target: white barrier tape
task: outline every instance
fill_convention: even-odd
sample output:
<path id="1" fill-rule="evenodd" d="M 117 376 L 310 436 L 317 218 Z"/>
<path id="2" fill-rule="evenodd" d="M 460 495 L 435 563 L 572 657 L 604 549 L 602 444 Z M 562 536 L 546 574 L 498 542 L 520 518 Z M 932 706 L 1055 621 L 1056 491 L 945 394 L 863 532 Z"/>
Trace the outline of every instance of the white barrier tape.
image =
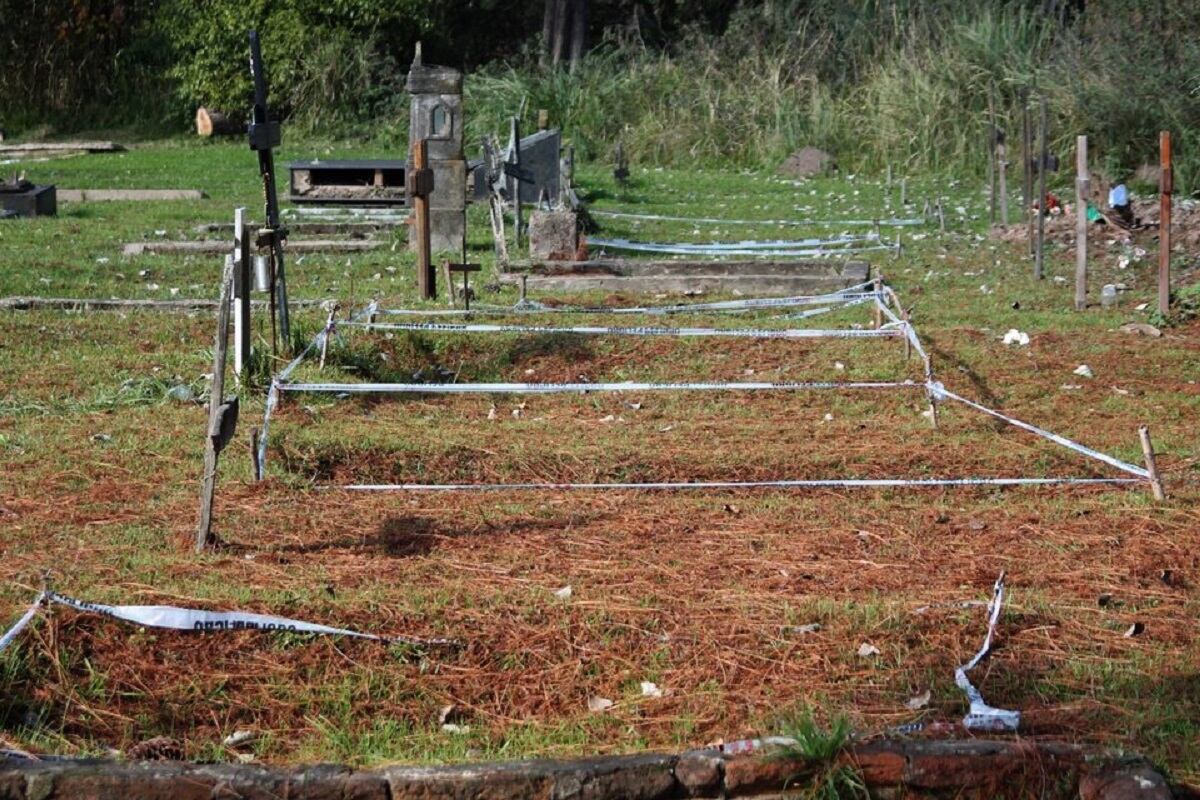
<path id="1" fill-rule="evenodd" d="M 262 427 L 259 435 L 257 456 L 258 475 L 262 477 L 266 475 L 265 470 L 270 418 L 278 404 L 280 395 L 280 385 L 277 381 L 273 381 L 267 396 Z"/>
<path id="2" fill-rule="evenodd" d="M 995 583 L 992 598 L 988 606 L 988 623 L 987 632 L 982 646 L 972 659 L 955 670 L 955 683 L 967 696 L 969 703 L 969 711 L 963 720 L 963 726 L 972 731 L 1003 732 L 1016 732 L 1019 726 L 1020 718 L 1020 711 L 995 708 L 986 703 L 981 694 L 967 678 L 966 673 L 978 665 L 989 653 L 1002 606 L 1004 593 L 1004 573 L 1002 572 Z"/>
<path id="3" fill-rule="evenodd" d="M 869 302 L 874 297 L 869 295 L 862 298 L 841 303 L 835 306 L 827 306 L 778 316 L 777 318 L 788 320 L 803 319 L 828 313 L 841 310 Z"/>
<path id="4" fill-rule="evenodd" d="M 1148 481 L 1150 473 L 1145 469 L 1123 461 L 1036 426 L 1011 417 L 962 397 L 948 390 L 939 382 L 930 382 L 929 387 L 931 393 L 936 400 L 949 399 L 954 400 L 983 413 L 1006 422 L 1014 426 L 1032 433 L 1073 451 L 1102 462 L 1124 472 L 1135 475 Z"/>
<path id="5" fill-rule="evenodd" d="M 973 478 L 889 479 L 792 479 L 749 481 L 639 482 L 535 482 L 488 484 L 357 484 L 322 486 L 323 490 L 334 490 L 376 492 L 397 491 L 455 492 L 602 490 L 670 490 L 694 489 L 709 490 L 810 488 L 889 488 L 912 487 L 1035 486 L 1067 484 L 1085 485 L 1137 483 L 1135 479 L 1053 477 L 1049 478 Z"/>
<path id="6" fill-rule="evenodd" d="M 857 254 L 866 252 L 895 251 L 899 249 L 897 245 L 892 244 L 850 248 L 851 247 L 830 249 L 834 244 L 817 248 L 762 250 L 749 248 L 741 249 L 714 249 L 697 245 L 677 244 L 642 243 L 617 240 L 589 239 L 588 244 L 595 247 L 634 252 L 642 252 L 677 255 L 727 256 L 792 257 L 817 258 Z"/>
<path id="7" fill-rule="evenodd" d="M 113 606 L 83 601 L 51 592 L 46 596 L 50 601 L 70 607 L 81 612 L 98 614 L 145 627 L 198 632 L 254 630 L 261 631 L 277 631 L 347 636 L 385 642 L 424 645 L 448 645 L 456 643 L 449 639 L 424 639 L 402 636 L 382 636 L 276 616 L 242 612 L 218 612 L 167 606 L 125 605 Z"/>
<path id="8" fill-rule="evenodd" d="M 2 636 L 0 636 L 0 652 L 4 651 L 12 642 L 28 625 L 37 614 L 47 599 L 47 594 L 44 592 L 37 597 L 33 603 L 20 619 Z"/>
<path id="9" fill-rule="evenodd" d="M 547 394 L 607 392 L 696 391 L 731 391 L 883 389 L 906 388 L 925 389 L 924 384 L 909 380 L 902 382 L 688 382 L 666 383 L 633 382 L 565 383 L 280 383 L 275 386 L 281 392 L 313 392 L 359 394 L 387 393 L 448 394 Z"/>
<path id="10" fill-rule="evenodd" d="M 665 243 L 641 242 L 621 238 L 613 239 L 588 237 L 588 245 L 617 247 L 628 245 L 647 245 L 696 248 L 715 253 L 730 250 L 787 250 L 830 247 L 867 242 L 879 242 L 881 238 L 873 233 L 859 236 L 845 234 L 830 237 L 793 240 L 748 240 L 721 242 L 687 242 Z"/>
<path id="11" fill-rule="evenodd" d="M 588 213 L 593 216 L 628 219 L 681 222 L 698 224 L 817 226 L 874 226 L 895 227 L 916 226 L 925 224 L 925 220 L 921 218 L 864 220 L 859 219 L 841 220 L 747 220 L 743 219 L 699 218 L 589 209 Z"/>
<path id="12" fill-rule="evenodd" d="M 853 338 L 903 337 L 902 331 L 887 329 L 726 329 L 702 327 L 606 326 L 530 326 L 507 324 L 467 323 L 396 323 L 344 322 L 343 326 L 385 330 L 419 331 L 435 333 L 489 333 L 558 334 L 688 337 L 716 337 L 774 339 Z M 287 371 L 279 376 L 285 379 Z"/>
<path id="13" fill-rule="evenodd" d="M 462 309 L 442 310 L 410 309 L 379 309 L 378 314 L 408 316 L 459 316 L 479 314 L 508 315 L 513 314 L 567 313 L 592 314 L 642 314 L 651 315 L 693 313 L 707 311 L 725 311 L 738 312 L 766 308 L 792 307 L 869 300 L 874 297 L 876 293 L 857 291 L 871 284 L 867 283 L 828 294 L 722 301 L 661 306 L 610 307 L 596 306 L 550 306 L 530 301 L 510 307 L 483 305 L 473 305 L 469 311 Z"/>

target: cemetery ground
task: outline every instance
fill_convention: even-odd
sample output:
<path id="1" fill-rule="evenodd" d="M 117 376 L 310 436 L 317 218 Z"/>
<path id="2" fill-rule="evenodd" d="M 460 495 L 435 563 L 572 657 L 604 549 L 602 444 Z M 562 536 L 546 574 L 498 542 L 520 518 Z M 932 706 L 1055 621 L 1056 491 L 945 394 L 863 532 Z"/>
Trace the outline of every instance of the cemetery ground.
<path id="1" fill-rule="evenodd" d="M 8 621 L 31 601 L 47 568 L 58 591 L 95 602 L 165 604 L 277 614 L 374 633 L 457 638 L 461 648 L 421 650 L 350 639 L 245 632 L 211 635 L 154 632 L 58 608 L 0 656 L 0 737 L 40 752 L 97 753 L 167 734 L 194 759 L 235 759 L 222 740 L 237 729 L 258 734 L 246 750 L 264 761 L 430 762 L 678 748 L 784 730 L 809 708 L 824 720 L 843 714 L 862 736 L 915 720 L 957 721 L 966 709 L 952 672 L 980 646 L 990 585 L 1004 569 L 1011 589 L 994 652 L 974 681 L 992 705 L 1022 710 L 1026 735 L 1110 744 L 1146 753 L 1179 780 L 1200 778 L 1200 523 L 1195 422 L 1200 406 L 1200 325 L 1184 321 L 1155 338 L 1118 330 L 1154 301 L 1154 252 L 1120 270 L 1114 252 L 1093 259 L 1092 299 L 1104 283 L 1126 283 L 1117 308 L 1072 312 L 1071 251 L 1051 249 L 1046 281 L 1034 282 L 1023 244 L 990 239 L 980 184 L 909 177 L 910 199 L 947 196 L 947 235 L 934 224 L 905 230 L 903 255 L 870 254 L 906 304 L 947 388 L 1137 464 L 1137 425 L 1150 424 L 1170 498 L 1157 505 L 1142 487 L 420 494 L 353 494 L 318 486 L 355 481 L 659 480 L 1109 474 L 1063 450 L 962 408 L 944 406 L 933 431 L 921 392 L 619 395 L 354 399 L 291 396 L 272 422 L 267 481 L 252 483 L 246 435 L 261 420 L 262 386 L 246 392 L 238 436 L 221 463 L 215 527 L 225 545 L 193 553 L 214 324 L 212 312 L 0 310 L 0 610 Z M 222 261 L 218 256 L 121 256 L 124 242 L 191 236 L 197 223 L 230 221 L 235 204 L 262 216 L 255 161 L 243 145 L 166 143 L 28 166 L 30 178 L 68 188 L 202 188 L 207 201 L 60 204 L 58 217 L 0 223 L 0 295 L 215 299 Z M 465 380 L 920 380 L 894 340 L 751 341 L 344 333 L 324 373 L 391 381 L 444 372 Z M 766 174 L 634 169 L 629 187 L 617 187 L 605 165 L 583 165 L 579 182 L 597 206 L 703 218 L 872 218 L 883 206 L 879 175 L 796 183 Z M 378 252 L 288 258 L 292 298 L 416 306 L 412 259 L 399 238 Z M 807 229 L 604 220 L 607 234 L 663 241 L 805 237 Z M 492 259 L 484 208 L 472 207 L 469 226 L 480 302 L 513 303 L 516 289 L 488 292 Z M 351 149 L 289 143 L 278 159 L 367 155 Z M 302 340 L 319 330 L 325 311 L 309 306 L 292 314 Z M 814 319 L 823 328 L 870 320 L 862 307 Z M 1195 253 L 1175 259 L 1181 282 L 1191 282 Z M 1030 334 L 1028 347 L 1000 342 L 1010 327 Z M 450 704 L 456 729 L 444 730 L 438 712 Z M 780 325 L 766 312 L 739 320 Z"/>

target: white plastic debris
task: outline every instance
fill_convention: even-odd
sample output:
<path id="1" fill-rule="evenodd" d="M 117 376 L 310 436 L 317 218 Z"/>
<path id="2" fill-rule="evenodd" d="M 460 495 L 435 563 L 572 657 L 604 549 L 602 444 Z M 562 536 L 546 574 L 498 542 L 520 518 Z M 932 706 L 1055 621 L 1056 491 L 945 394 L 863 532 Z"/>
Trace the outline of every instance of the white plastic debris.
<path id="1" fill-rule="evenodd" d="M 1080 364 L 1073 372 L 1073 374 L 1090 379 L 1094 377 L 1094 374 L 1091 368 L 1085 364 Z"/>
<path id="2" fill-rule="evenodd" d="M 587 705 L 590 712 L 595 713 L 601 713 L 613 707 L 614 703 L 611 699 L 596 696 L 588 697 Z"/>
<path id="3" fill-rule="evenodd" d="M 1027 333 L 1014 329 L 1009 329 L 1002 338 L 1002 342 L 1006 345 L 1011 345 L 1028 346 L 1030 342 L 1030 338 Z"/>
<path id="4" fill-rule="evenodd" d="M 663 691 L 655 683 L 647 681 L 642 681 L 640 684 L 641 691 L 643 696 L 646 697 L 658 698 L 663 696 Z"/>
<path id="5" fill-rule="evenodd" d="M 862 658 L 871 658 L 879 655 L 880 651 L 877 647 L 865 642 L 860 645 L 857 651 L 857 655 Z"/>
<path id="6" fill-rule="evenodd" d="M 571 585 L 567 585 L 552 592 L 556 598 L 563 600 L 567 600 L 571 598 L 573 593 L 573 589 Z"/>

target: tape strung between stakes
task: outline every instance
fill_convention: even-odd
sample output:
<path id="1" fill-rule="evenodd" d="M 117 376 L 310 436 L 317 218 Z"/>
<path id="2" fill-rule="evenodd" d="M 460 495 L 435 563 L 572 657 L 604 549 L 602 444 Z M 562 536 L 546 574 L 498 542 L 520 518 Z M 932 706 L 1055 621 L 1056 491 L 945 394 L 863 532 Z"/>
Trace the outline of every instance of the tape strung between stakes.
<path id="1" fill-rule="evenodd" d="M 340 326 L 387 330 L 419 331 L 438 333 L 507 333 L 564 334 L 687 337 L 717 337 L 775 339 L 854 338 L 874 338 L 903 337 L 904 333 L 895 329 L 819 329 L 807 328 L 785 329 L 767 329 L 687 327 L 629 326 L 538 326 L 478 323 L 364 322 L 342 322 Z"/>
<path id="2" fill-rule="evenodd" d="M 502 306 L 479 304 L 473 306 L 469 312 L 462 309 L 445 310 L 441 309 L 376 309 L 380 315 L 439 316 L 454 314 L 531 314 L 554 313 L 607 314 L 640 314 L 653 315 L 702 312 L 706 311 L 737 312 L 765 308 L 787 307 L 844 302 L 877 297 L 874 291 L 863 291 L 873 284 L 866 282 L 833 292 L 819 295 L 805 295 L 675 304 L 655 306 L 599 306 L 547 305 L 526 299 L 524 305 Z"/>
<path id="3" fill-rule="evenodd" d="M 699 391 L 783 391 L 869 389 L 925 389 L 925 384 L 909 381 L 898 382 L 725 382 L 643 383 L 639 382 L 583 383 L 275 383 L 271 389 L 281 392 L 311 392 L 361 394 L 384 393 L 449 394 L 549 394 L 603 392 Z M 269 407 L 275 407 L 268 398 Z"/>
<path id="4" fill-rule="evenodd" d="M 920 218 L 879 219 L 873 220 L 855 219 L 835 220 L 753 220 L 743 219 L 699 218 L 667 215 L 645 214 L 604 210 L 588 209 L 588 213 L 593 216 L 659 221 L 668 221 L 704 224 L 766 225 L 809 226 L 871 226 L 876 225 L 890 227 L 918 226 L 925 224 L 925 220 Z"/>
<path id="5" fill-rule="evenodd" d="M 1135 478 L 1052 478 L 945 478 L 911 479 L 896 478 L 882 479 L 791 479 L 752 481 L 737 481 L 570 483 L 538 482 L 487 484 L 358 484 L 319 486 L 321 490 L 334 490 L 374 492 L 399 491 L 455 492 L 569 490 L 674 490 L 691 489 L 702 490 L 780 488 L 852 488 L 1010 486 L 1072 484 L 1092 485 L 1141 483 Z"/>

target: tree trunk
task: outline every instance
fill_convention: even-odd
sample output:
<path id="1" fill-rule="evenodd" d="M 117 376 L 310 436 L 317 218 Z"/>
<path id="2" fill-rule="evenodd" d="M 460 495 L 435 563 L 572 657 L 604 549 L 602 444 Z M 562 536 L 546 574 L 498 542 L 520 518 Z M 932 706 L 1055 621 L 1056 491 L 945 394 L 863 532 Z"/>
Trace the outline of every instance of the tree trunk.
<path id="1" fill-rule="evenodd" d="M 588 0 L 545 0 L 543 23 L 543 47 L 542 64 L 550 66 L 557 66 L 566 61 L 573 65 L 582 58 L 587 46 L 587 32 Z"/>
<path id="2" fill-rule="evenodd" d="M 198 107 L 195 118 L 196 131 L 198 135 L 205 138 L 223 135 L 234 135 L 244 132 L 245 128 L 221 112 L 203 107 Z"/>
<path id="3" fill-rule="evenodd" d="M 571 29 L 570 39 L 569 58 L 572 67 L 583 58 L 587 45 L 587 30 L 588 0 L 572 0 Z"/>

